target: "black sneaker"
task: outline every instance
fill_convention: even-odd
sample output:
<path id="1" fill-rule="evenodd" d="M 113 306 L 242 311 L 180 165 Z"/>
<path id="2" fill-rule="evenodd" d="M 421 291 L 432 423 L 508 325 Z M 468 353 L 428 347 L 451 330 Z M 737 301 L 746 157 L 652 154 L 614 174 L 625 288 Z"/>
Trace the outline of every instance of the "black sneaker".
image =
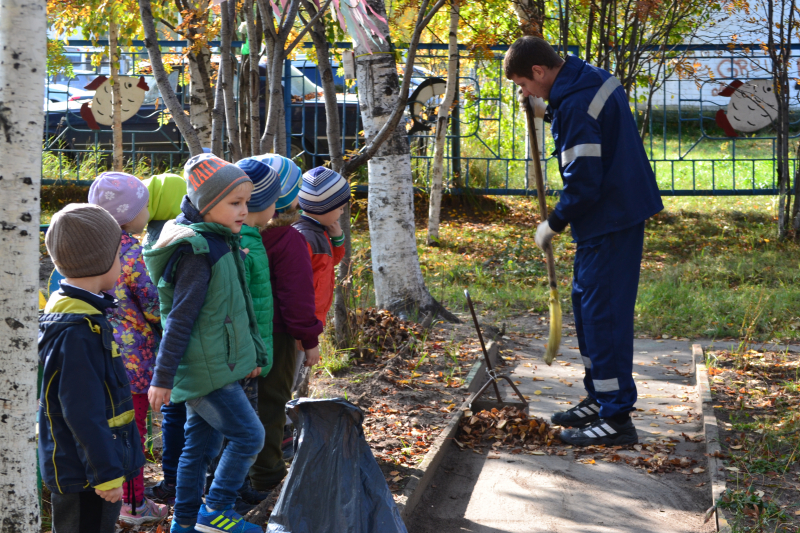
<path id="1" fill-rule="evenodd" d="M 248 513 L 256 506 L 246 501 L 239 495 L 234 503 L 233 510 L 240 515 L 244 517 Z"/>
<path id="2" fill-rule="evenodd" d="M 582 427 L 595 422 L 600 419 L 599 413 L 600 406 L 595 399 L 588 396 L 576 406 L 566 411 L 556 412 L 550 417 L 553 424 L 565 427 Z"/>
<path id="3" fill-rule="evenodd" d="M 629 419 L 624 423 L 620 424 L 608 419 L 600 419 L 590 425 L 582 428 L 568 429 L 562 431 L 560 437 L 563 442 L 576 446 L 604 445 L 609 446 L 634 444 L 638 442 L 638 435 L 633 422 Z"/>
<path id="4" fill-rule="evenodd" d="M 162 480 L 156 485 L 149 487 L 145 487 L 144 492 L 145 497 L 160 503 L 166 503 L 170 505 L 174 505 L 176 493 L 176 485 L 167 483 L 166 481 Z"/>
<path id="5" fill-rule="evenodd" d="M 257 505 L 268 497 L 271 491 L 259 491 L 253 488 L 248 477 L 242 487 L 238 491 L 238 496 L 246 503 L 254 506 Z"/>

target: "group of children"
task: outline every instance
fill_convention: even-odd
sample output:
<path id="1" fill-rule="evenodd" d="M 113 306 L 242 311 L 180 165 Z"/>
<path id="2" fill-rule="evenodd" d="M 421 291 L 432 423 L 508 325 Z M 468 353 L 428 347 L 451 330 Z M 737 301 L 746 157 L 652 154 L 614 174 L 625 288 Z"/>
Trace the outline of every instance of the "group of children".
<path id="1" fill-rule="evenodd" d="M 43 478 L 51 493 L 53 533 L 113 532 L 117 520 L 133 527 L 162 522 L 174 501 L 172 532 L 260 532 L 263 528 L 243 520 L 236 501 L 257 504 L 286 476 L 285 403 L 290 400 L 299 367 L 319 363 L 319 338 L 333 300 L 334 268 L 344 256 L 344 239 L 338 221 L 351 192 L 344 177 L 322 166 L 304 174 L 290 159 L 272 154 L 247 158 L 234 165 L 206 152 L 187 161 L 183 178 L 168 173 L 143 181 L 125 173 L 107 172 L 97 177 L 89 191 L 89 204 L 70 204 L 54 215 L 44 241 L 62 281 L 50 298 L 40 319 L 39 354 L 44 370 L 40 406 L 39 458 Z M 162 413 L 163 481 L 145 490 L 142 472 L 148 408 Z M 136 238 L 147 228 L 143 245 Z"/>

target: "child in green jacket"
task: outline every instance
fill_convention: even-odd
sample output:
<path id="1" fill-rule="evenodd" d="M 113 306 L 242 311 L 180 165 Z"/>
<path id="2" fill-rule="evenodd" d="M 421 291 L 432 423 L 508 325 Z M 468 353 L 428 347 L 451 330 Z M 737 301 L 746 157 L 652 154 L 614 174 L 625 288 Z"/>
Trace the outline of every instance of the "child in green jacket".
<path id="1" fill-rule="evenodd" d="M 268 351 L 268 364 L 262 368 L 261 377 L 266 376 L 272 367 L 273 351 L 272 333 L 273 327 L 273 301 L 268 260 L 260 233 L 274 216 L 276 203 L 281 190 L 278 174 L 269 166 L 253 158 L 246 158 L 236 163 L 251 179 L 254 186 L 248 206 L 248 213 L 241 231 L 242 239 L 242 248 L 248 250 L 245 263 L 248 286 L 251 292 L 260 332 Z M 255 393 L 257 400 L 257 385 Z"/>
<path id="2" fill-rule="evenodd" d="M 237 493 L 264 442 L 264 429 L 238 381 L 258 376 L 267 362 L 267 350 L 261 337 L 245 275 L 244 256 L 239 240 L 253 186 L 250 179 L 241 169 L 210 154 L 203 154 L 190 158 L 185 167 L 188 194 L 181 205 L 182 215 L 165 225 L 156 244 L 145 251 L 145 260 L 152 279 L 158 284 L 164 333 L 148 395 L 153 409 L 158 412 L 164 403 L 186 401 L 185 446 L 179 461 L 172 533 L 193 532 L 262 533 L 261 527 L 246 522 L 233 509 Z M 206 498 L 202 501 L 203 483 L 208 465 L 221 449 L 224 436 L 228 441 Z"/>

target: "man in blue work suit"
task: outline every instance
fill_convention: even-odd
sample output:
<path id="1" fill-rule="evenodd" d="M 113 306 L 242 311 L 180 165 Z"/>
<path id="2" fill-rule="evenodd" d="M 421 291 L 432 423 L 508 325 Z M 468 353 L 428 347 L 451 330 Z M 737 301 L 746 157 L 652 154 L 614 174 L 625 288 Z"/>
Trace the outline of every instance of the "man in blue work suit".
<path id="1" fill-rule="evenodd" d="M 638 396 L 632 374 L 633 352 L 633 321 L 643 247 L 645 220 L 663 209 L 657 184 L 634 121 L 624 89 L 613 75 L 574 56 L 562 59 L 544 39 L 527 36 L 516 41 L 509 49 L 504 62 L 505 76 L 519 86 L 522 97 L 538 96 L 549 102 L 548 111 L 551 117 L 551 130 L 564 186 L 559 201 L 547 220 L 538 225 L 535 242 L 543 250 L 569 223 L 576 246 L 572 298 L 577 336 L 585 370 L 586 398 L 575 407 L 552 415 L 552 423 L 573 428 L 562 431 L 561 440 L 575 446 L 632 444 L 639 440 L 630 416 Z"/>

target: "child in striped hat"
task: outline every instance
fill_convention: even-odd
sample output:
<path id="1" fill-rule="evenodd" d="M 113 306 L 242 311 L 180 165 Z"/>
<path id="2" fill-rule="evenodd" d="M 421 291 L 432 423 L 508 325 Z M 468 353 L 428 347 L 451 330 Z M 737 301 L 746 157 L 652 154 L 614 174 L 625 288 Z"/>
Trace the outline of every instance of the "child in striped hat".
<path id="1" fill-rule="evenodd" d="M 344 205 L 348 203 L 350 198 L 350 188 L 348 183 L 340 174 L 324 167 L 318 167 L 304 174 L 298 196 L 299 205 L 303 212 L 299 221 L 292 225 L 306 238 L 312 264 L 314 279 L 316 316 L 324 325 L 332 303 L 335 283 L 334 269 L 341 261 L 344 255 L 344 238 L 339 219 L 344 211 Z"/>
<path id="2" fill-rule="evenodd" d="M 285 404 L 290 400 L 299 351 L 305 352 L 306 364 L 312 366 L 319 361 L 318 337 L 324 327 L 315 315 L 313 276 L 305 238 L 291 225 L 298 220 L 297 201 L 302 172 L 290 159 L 274 154 L 253 156 L 246 165 L 240 162 L 240 167 L 256 182 L 264 166 L 273 170 L 281 183 L 275 207 L 278 214 L 271 218 L 259 235 L 267 254 L 273 306 L 272 331 L 273 358 L 271 372 L 258 378 L 258 414 L 265 430 L 264 445 L 250 471 L 251 488 L 260 493 L 257 498 L 265 497 L 287 474 L 283 448 L 289 449 L 292 441 L 290 434 L 285 432 Z"/>

